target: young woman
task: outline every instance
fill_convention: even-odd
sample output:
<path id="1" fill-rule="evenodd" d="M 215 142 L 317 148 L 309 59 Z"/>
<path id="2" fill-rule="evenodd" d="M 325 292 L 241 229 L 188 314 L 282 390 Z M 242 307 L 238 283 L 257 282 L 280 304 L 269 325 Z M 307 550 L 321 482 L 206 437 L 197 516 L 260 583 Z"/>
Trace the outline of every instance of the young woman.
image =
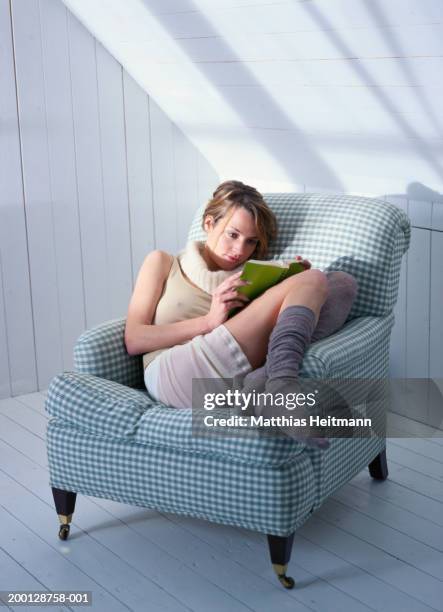
<path id="1" fill-rule="evenodd" d="M 299 257 L 305 267 L 304 271 L 281 282 L 251 302 L 236 290 L 246 283 L 240 279 L 243 263 L 250 258 L 266 259 L 269 242 L 276 237 L 277 227 L 276 218 L 257 190 L 238 181 L 226 181 L 216 189 L 203 214 L 202 225 L 207 235 L 205 242 L 191 242 L 177 257 L 159 250 L 151 252 L 146 258 L 140 270 L 129 306 L 125 332 L 126 349 L 130 355 L 143 354 L 146 387 L 153 398 L 173 407 L 190 407 L 192 403 L 192 378 L 230 378 L 248 375 L 256 380 L 257 374 L 272 377 L 297 376 L 298 368 L 309 343 L 336 331 L 346 320 L 356 293 L 356 283 L 351 275 L 341 272 L 324 273 Z M 265 363 L 271 334 L 273 358 Z M 239 312 L 228 319 L 229 311 L 235 307 L 242 307 Z"/>

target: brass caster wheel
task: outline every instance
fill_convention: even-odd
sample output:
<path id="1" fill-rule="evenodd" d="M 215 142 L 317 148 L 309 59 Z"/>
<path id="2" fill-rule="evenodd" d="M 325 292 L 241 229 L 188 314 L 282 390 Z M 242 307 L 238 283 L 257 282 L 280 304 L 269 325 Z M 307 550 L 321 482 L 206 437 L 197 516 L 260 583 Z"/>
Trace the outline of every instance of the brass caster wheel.
<path id="1" fill-rule="evenodd" d="M 291 589 L 295 587 L 295 582 L 293 578 L 285 575 L 284 573 L 283 575 L 279 575 L 278 578 L 283 587 L 287 589 Z"/>
<path id="2" fill-rule="evenodd" d="M 283 587 L 287 589 L 291 589 L 295 587 L 295 582 L 293 578 L 286 575 L 287 564 L 284 565 L 280 564 L 273 564 L 273 568 L 279 580 Z"/>
<path id="3" fill-rule="evenodd" d="M 59 538 L 62 540 L 67 540 L 67 539 L 69 535 L 70 528 L 69 524 L 63 524 L 60 526 L 59 533 Z"/>

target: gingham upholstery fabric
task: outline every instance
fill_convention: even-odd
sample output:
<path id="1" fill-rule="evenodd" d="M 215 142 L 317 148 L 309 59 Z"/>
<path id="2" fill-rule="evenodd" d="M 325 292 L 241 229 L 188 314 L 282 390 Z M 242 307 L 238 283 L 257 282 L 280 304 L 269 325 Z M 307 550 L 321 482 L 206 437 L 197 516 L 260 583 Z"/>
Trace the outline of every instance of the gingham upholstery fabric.
<path id="1" fill-rule="evenodd" d="M 52 417 L 48 427 L 48 451 L 51 486 L 238 526 L 278 535 L 287 535 L 304 522 L 329 494 L 369 463 L 384 447 L 384 439 L 331 439 L 331 446 L 325 453 L 288 440 L 251 435 L 247 437 L 192 436 L 191 409 L 175 410 L 152 401 L 146 392 L 136 389 L 144 387 L 141 357 L 129 357 L 124 346 L 124 318 L 106 323 L 83 334 L 75 349 L 75 373 L 65 373 L 55 378 L 48 391 L 47 408 Z M 401 256 L 409 244 L 409 223 L 404 214 L 391 205 L 367 199 L 339 196 L 274 194 L 266 197 L 279 218 L 280 239 L 272 248 L 271 256 L 287 258 L 300 253 L 322 269 L 344 269 L 356 275 L 359 283 L 359 295 L 349 321 L 340 332 L 311 346 L 303 362 L 302 377 L 375 377 L 387 375 L 390 331 L 393 323 L 392 309 L 397 291 Z M 197 216 L 190 233 L 190 239 L 200 238 Z"/>
<path id="2" fill-rule="evenodd" d="M 337 335 L 337 342 L 334 342 L 335 335 L 314 344 L 306 355 L 301 372 L 302 376 L 313 378 L 361 379 L 382 379 L 388 377 L 390 333 L 394 322 L 394 317 L 392 313 L 386 317 L 367 317 L 355 319 L 347 324 Z M 371 438 L 332 438 L 330 447 L 327 452 L 307 446 L 306 451 L 312 461 L 316 482 L 315 504 L 314 509 L 318 508 L 329 495 L 356 475 L 381 451 L 385 448 L 385 439 L 375 436 Z M 378 417 L 372 410 L 371 417 Z M 384 410 L 383 401 L 379 407 Z M 308 356 L 311 351 L 315 354 Z"/>
<path id="3" fill-rule="evenodd" d="M 304 357 L 300 375 L 312 378 L 362 378 L 386 376 L 389 353 L 390 332 L 394 323 L 394 317 L 391 313 L 385 317 L 360 317 L 348 322 L 339 332 L 315 343 L 310 346 Z"/>
<path id="4" fill-rule="evenodd" d="M 50 457 L 51 485 L 61 488 L 61 482 L 70 483 L 71 490 L 87 494 L 109 497 L 99 487 L 94 491 L 92 483 L 98 482 L 97 461 L 93 448 L 107 440 L 113 450 L 121 444 L 127 454 L 120 470 L 112 472 L 112 483 L 106 470 L 107 489 L 118 500 L 117 491 L 124 490 L 139 472 L 140 452 L 157 457 L 162 448 L 169 458 L 166 466 L 155 463 L 156 470 L 168 472 L 157 480 L 157 486 L 137 496 L 128 493 L 121 501 L 199 517 L 209 517 L 205 508 L 199 505 L 183 508 L 183 492 L 176 488 L 177 497 L 170 491 L 170 503 L 176 505 L 158 507 L 156 499 L 162 495 L 163 483 L 191 456 L 198 465 L 202 457 L 212 457 L 217 460 L 213 467 L 222 473 L 221 463 L 238 464 L 238 472 L 242 472 L 248 464 L 263 470 L 286 471 L 289 465 L 298 463 L 304 450 L 310 455 L 313 479 L 309 486 L 311 506 L 302 506 L 303 515 L 291 514 L 292 523 L 288 523 L 288 515 L 284 515 L 285 522 L 277 531 L 274 512 L 266 530 L 266 508 L 253 528 L 250 517 L 237 523 L 223 520 L 227 501 L 222 516 L 211 511 L 212 520 L 282 535 L 288 534 L 309 516 L 310 510 L 317 508 L 328 495 L 368 464 L 384 445 L 384 439 L 331 440 L 331 448 L 326 453 L 287 439 L 259 436 L 248 430 L 239 436 L 193 435 L 191 409 L 176 410 L 153 401 L 146 392 L 138 390 L 88 374 L 66 372 L 52 379 L 45 407 L 53 419 L 48 431 L 48 445 L 53 444 L 52 435 L 58 435 L 64 444 L 57 447 L 66 456 L 57 463 L 57 450 Z M 389 332 L 394 319 L 391 315 L 385 318 L 367 317 L 351 321 L 332 338 L 327 338 L 312 345 L 304 361 L 302 376 L 326 378 L 343 371 L 346 377 L 362 377 L 362 366 L 366 377 L 380 377 L 385 375 L 388 362 Z M 89 485 L 85 488 L 79 488 L 78 480 L 73 481 L 65 475 L 67 462 L 71 465 L 70 474 L 84 472 L 83 478 Z M 205 490 L 213 486 L 213 472 L 203 470 L 198 486 Z M 84 456 L 78 447 L 74 463 L 67 448 L 80 440 L 89 448 Z M 244 482 L 230 498 L 232 515 L 237 517 L 240 501 L 235 495 L 244 490 Z M 276 485 L 275 479 L 268 482 L 268 498 Z M 95 479 L 90 482 L 86 477 L 92 469 Z M 341 349 L 346 342 L 350 351 Z M 366 339 L 363 345 L 359 337 Z"/>
<path id="5" fill-rule="evenodd" d="M 311 458 L 315 476 L 316 486 L 314 510 L 318 508 L 334 491 L 349 481 L 370 463 L 386 446 L 385 439 L 376 436 L 369 438 L 334 438 L 327 452 L 322 455 L 318 449 L 307 448 L 307 453 Z"/>
<path id="6" fill-rule="evenodd" d="M 350 318 L 367 315 L 380 316 L 388 314 L 395 304 L 399 282 L 401 257 L 408 247 L 410 238 L 410 226 L 408 218 L 403 211 L 391 204 L 378 200 L 358 196 L 338 195 L 280 193 L 276 194 L 264 194 L 264 198 L 276 215 L 279 227 L 278 238 L 271 246 L 268 258 L 289 259 L 299 254 L 310 260 L 315 268 L 325 270 L 342 270 L 353 274 L 358 282 L 358 294 L 350 314 Z M 201 227 L 203 206 L 196 213 L 188 236 L 189 240 L 204 240 L 205 234 Z"/>
<path id="7" fill-rule="evenodd" d="M 103 436 L 94 436 L 68 426 L 57 420 L 50 420 L 48 427 L 48 456 L 52 486 L 62 489 L 156 509 L 160 511 L 185 515 L 277 535 L 287 535 L 304 522 L 312 510 L 314 503 L 315 483 L 311 461 L 303 452 L 296 460 L 288 462 L 276 469 L 251 462 L 232 461 L 214 452 L 180 452 L 173 448 L 159 445 L 144 445 Z"/>
<path id="8" fill-rule="evenodd" d="M 144 389 L 143 364 L 140 356 L 131 356 L 127 353 L 124 340 L 125 318 L 107 321 L 84 332 L 79 338 L 74 348 L 74 367 L 77 372 L 89 373 L 102 378 L 115 381 L 127 386 Z"/>
<path id="9" fill-rule="evenodd" d="M 153 401 L 146 392 L 135 390 L 114 382 L 106 381 L 91 375 L 68 372 L 55 376 L 48 390 L 46 409 L 49 414 L 65 424 L 91 434 L 153 446 L 169 448 L 178 452 L 213 453 L 231 460 L 236 460 L 269 466 L 280 466 L 303 452 L 305 445 L 296 443 L 288 439 L 264 438 L 257 429 L 243 431 L 241 444 L 234 430 L 231 437 L 216 435 L 201 435 L 208 432 L 204 426 L 198 427 L 206 411 L 200 410 L 182 409 L 178 410 Z M 200 420 L 196 421 L 193 430 L 193 419 L 200 415 Z M 221 410 L 217 416 L 227 416 Z"/>

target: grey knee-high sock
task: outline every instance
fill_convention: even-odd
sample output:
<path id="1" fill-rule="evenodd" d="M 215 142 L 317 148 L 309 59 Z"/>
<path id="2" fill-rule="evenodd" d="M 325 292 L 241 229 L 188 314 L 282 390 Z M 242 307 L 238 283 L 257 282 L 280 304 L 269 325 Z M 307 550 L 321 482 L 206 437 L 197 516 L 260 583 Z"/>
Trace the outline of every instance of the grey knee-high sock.
<path id="1" fill-rule="evenodd" d="M 305 306 L 297 305 L 293 305 L 284 309 L 280 314 L 270 337 L 267 357 L 265 365 L 265 373 L 269 382 L 274 379 L 287 376 L 294 377 L 298 376 L 299 368 L 306 350 L 310 343 L 315 324 L 315 314 L 311 309 Z"/>
<path id="2" fill-rule="evenodd" d="M 291 393 L 297 383 L 300 365 L 306 350 L 310 343 L 315 323 L 315 315 L 313 311 L 305 306 L 294 305 L 286 308 L 279 316 L 269 340 L 267 359 L 265 365 L 248 374 L 243 381 L 243 392 L 259 391 L 273 394 L 287 391 L 289 386 Z M 309 430 L 301 430 L 297 428 L 280 428 L 285 435 L 304 442 L 308 445 L 319 448 L 325 448 L 329 447 L 329 442 L 322 438 L 309 437 Z M 285 408 L 279 408 L 264 400 L 252 407 L 255 415 L 270 418 L 280 412 L 280 416 L 285 414 Z"/>
<path id="3" fill-rule="evenodd" d="M 298 377 L 300 366 L 307 348 L 310 344 L 315 325 L 315 315 L 313 311 L 305 306 L 295 305 L 287 308 L 281 313 L 270 338 L 267 360 L 265 366 L 266 381 L 265 386 L 265 391 L 274 395 L 278 393 L 285 395 L 289 392 L 293 400 L 295 391 L 301 391 Z M 305 428 L 286 426 L 281 426 L 281 431 L 287 436 L 303 442 L 309 446 L 324 449 L 329 446 L 328 440 L 310 435 L 310 427 Z M 308 417 L 303 408 L 297 408 L 293 416 Z M 280 408 L 281 416 L 286 416 L 290 414 L 284 408 Z"/>
<path id="4" fill-rule="evenodd" d="M 311 342 L 315 342 L 331 335 L 341 328 L 344 324 L 349 314 L 357 294 L 358 288 L 356 279 L 350 274 L 342 271 L 332 271 L 327 273 L 328 285 L 328 294 L 326 300 L 321 309 L 316 327 L 312 335 Z"/>
<path id="5" fill-rule="evenodd" d="M 266 361 L 263 366 L 247 374 L 243 381 L 243 391 L 263 390 L 269 378 L 273 379 L 283 376 L 290 376 L 297 377 L 300 363 L 309 344 L 313 331 L 315 316 L 314 312 L 305 306 L 293 305 L 284 309 L 279 316 L 270 337 Z"/>

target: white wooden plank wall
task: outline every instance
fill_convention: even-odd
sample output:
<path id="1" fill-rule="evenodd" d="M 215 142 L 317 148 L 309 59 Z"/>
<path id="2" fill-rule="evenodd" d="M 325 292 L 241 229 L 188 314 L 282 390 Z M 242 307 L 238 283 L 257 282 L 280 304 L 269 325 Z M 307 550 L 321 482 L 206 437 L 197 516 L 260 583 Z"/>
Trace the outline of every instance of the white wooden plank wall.
<path id="1" fill-rule="evenodd" d="M 435 76 L 443 70 L 443 5 L 441 0 L 251 0 L 110 0 L 105 3 L 82 0 L 63 0 L 91 30 L 210 161 L 224 179 L 236 175 L 263 190 L 292 191 L 299 185 L 370 194 L 407 193 L 408 186 L 416 181 L 440 192 L 443 175 L 443 115 L 441 101 L 442 84 Z"/>
<path id="2" fill-rule="evenodd" d="M 0 105 L 2 125 L 0 144 L 0 212 L 0 398 L 45 388 L 55 373 L 72 367 L 72 346 L 82 330 L 105 320 L 124 315 L 135 278 L 146 253 L 156 247 L 176 251 L 182 244 L 195 206 L 206 201 L 218 178 L 206 159 L 146 93 L 59 0 L 0 0 Z M 260 141 L 274 155 L 273 140 L 278 139 L 278 159 L 290 169 L 295 154 L 284 123 L 292 117 L 279 111 L 270 99 L 258 96 L 258 83 L 279 86 L 279 110 L 290 102 L 304 133 L 323 150 L 327 143 L 340 158 L 340 125 L 351 116 L 359 120 L 360 132 L 346 135 L 346 147 L 355 156 L 363 142 L 376 145 L 370 123 L 383 135 L 383 143 L 393 142 L 392 157 L 401 144 L 398 135 L 390 140 L 386 117 L 408 116 L 420 138 L 403 125 L 409 143 L 421 144 L 433 121 L 436 147 L 441 137 L 435 96 L 427 96 L 430 81 L 436 93 L 439 87 L 432 76 L 440 60 L 413 56 L 429 37 L 432 41 L 442 13 L 435 0 L 425 0 L 417 11 L 416 0 L 409 0 L 401 14 L 399 0 L 386 4 L 382 18 L 375 2 L 370 16 L 348 0 L 318 2 L 324 19 L 342 20 L 344 44 L 362 52 L 371 39 L 371 56 L 375 55 L 374 38 L 378 30 L 384 32 L 393 51 L 407 42 L 408 63 L 397 57 L 395 71 L 389 68 L 389 57 L 377 63 L 377 82 L 365 81 L 357 69 L 377 60 L 334 60 L 334 70 L 308 56 L 327 44 L 312 23 L 314 8 L 289 3 L 221 1 L 194 4 L 210 16 L 201 15 L 191 2 L 149 3 L 172 37 L 184 45 L 195 63 L 203 62 L 215 86 L 244 114 L 251 156 L 241 162 L 234 152 L 231 161 L 248 170 L 254 163 L 254 130 L 260 133 Z M 440 271 L 443 252 L 443 202 L 440 194 L 419 184 L 424 196 L 385 196 L 408 212 L 414 225 L 410 253 L 403 263 L 391 355 L 391 375 L 443 377 L 443 276 Z M 236 31 L 246 22 L 249 34 L 257 36 L 256 58 L 242 56 L 241 35 L 231 39 L 240 56 L 232 62 L 220 40 L 229 23 Z M 305 191 L 346 192 L 340 181 L 321 187 L 308 177 L 321 173 L 311 149 L 310 171 L 291 176 L 292 184 Z M 360 160 L 373 187 L 372 193 L 380 195 L 386 180 L 372 176 L 373 167 Z M 297 53 L 303 52 L 309 74 L 295 67 L 294 32 L 297 36 Z M 332 106 L 324 113 L 313 89 L 322 86 Z M 329 144 L 320 139 L 323 122 L 332 120 Z M 397 106 L 394 112 L 379 114 L 385 98 Z M 214 133 L 222 151 L 223 124 L 218 122 Z M 291 80 L 283 70 L 286 50 L 291 61 Z M 331 37 L 325 57 L 338 47 Z M 365 90 L 377 91 L 370 107 Z M 236 132 L 234 141 L 239 152 L 242 131 Z M 418 29 L 415 36 L 404 39 L 411 26 Z M 219 19 L 217 33 L 210 24 L 214 15 Z M 187 71 L 183 70 L 180 88 L 187 83 Z M 403 13 L 402 28 L 392 27 Z M 310 116 L 317 120 L 310 133 Z M 425 110 L 429 128 L 422 124 Z M 335 78 L 329 89 L 328 74 Z M 378 170 L 386 165 L 379 159 Z"/>
<path id="3" fill-rule="evenodd" d="M 406 211 L 411 220 L 412 228 L 410 248 L 402 263 L 398 301 L 394 310 L 396 321 L 392 332 L 391 347 L 391 376 L 398 378 L 426 378 L 443 379 L 443 277 L 442 273 L 443 241 L 443 205 L 439 202 L 418 201 L 398 196 L 387 196 L 386 199 Z"/>
<path id="4" fill-rule="evenodd" d="M 250 182 L 263 191 L 320 191 L 330 193 L 358 193 L 390 199 L 408 211 L 414 226 L 409 257 L 403 263 L 391 354 L 392 376 L 424 376 L 443 377 L 443 294 L 441 266 L 443 215 L 443 117 L 441 100 L 442 84 L 436 77 L 443 69 L 443 3 L 439 0 L 270 0 L 125 0 L 110 0 L 106 11 L 101 4 L 82 0 L 63 0 L 121 62 L 213 164 L 222 178 L 235 177 Z"/>
<path id="5" fill-rule="evenodd" d="M 0 0 L 0 194 L 0 273 L 2 282 L 0 288 L 0 397 L 25 393 L 36 388 L 36 366 L 27 241 L 26 216 L 25 214 L 19 125 L 17 115 L 17 99 L 15 90 L 14 53 L 11 34 L 11 24 L 8 0 Z"/>
<path id="6" fill-rule="evenodd" d="M 139 267 L 147 253 L 155 247 L 176 251 L 183 246 L 190 217 L 202 200 L 201 185 L 210 191 L 218 184 L 218 177 L 210 165 L 112 57 L 65 7 L 60 0 L 0 0 L 0 105 L 1 127 L 0 150 L 0 397 L 8 397 L 46 388 L 55 373 L 72 368 L 72 345 L 83 330 L 105 320 L 124 316 Z"/>

